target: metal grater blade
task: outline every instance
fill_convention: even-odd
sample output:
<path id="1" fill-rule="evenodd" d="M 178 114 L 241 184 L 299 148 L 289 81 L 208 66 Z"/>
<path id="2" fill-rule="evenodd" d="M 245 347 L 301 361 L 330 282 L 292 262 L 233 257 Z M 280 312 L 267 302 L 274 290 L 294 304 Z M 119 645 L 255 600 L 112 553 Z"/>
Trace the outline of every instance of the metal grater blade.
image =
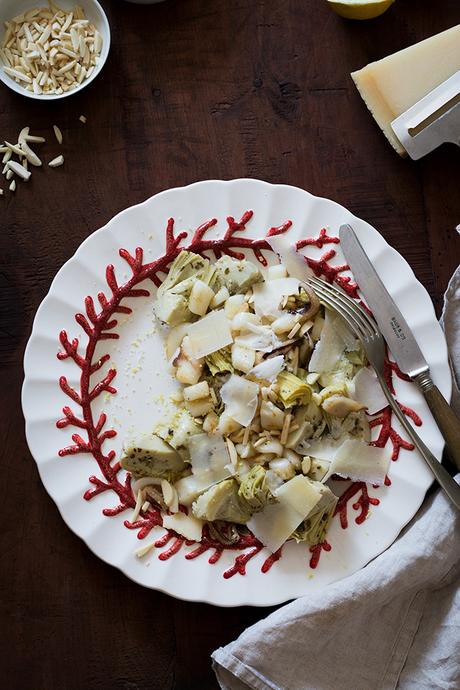
<path id="1" fill-rule="evenodd" d="M 392 122 L 391 127 L 410 157 L 416 161 L 442 144 L 448 142 L 460 145 L 460 70 L 451 77 L 445 81 Z"/>

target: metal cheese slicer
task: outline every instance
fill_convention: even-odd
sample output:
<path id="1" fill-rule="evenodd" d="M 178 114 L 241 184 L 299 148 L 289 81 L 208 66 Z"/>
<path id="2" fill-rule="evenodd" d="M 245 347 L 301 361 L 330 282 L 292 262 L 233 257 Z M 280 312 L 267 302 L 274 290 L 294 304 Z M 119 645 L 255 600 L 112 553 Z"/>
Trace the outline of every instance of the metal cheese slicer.
<path id="1" fill-rule="evenodd" d="M 448 142 L 460 145 L 460 69 L 451 77 L 445 81 L 397 118 L 391 122 L 391 127 L 409 156 L 416 161 L 442 144 Z"/>

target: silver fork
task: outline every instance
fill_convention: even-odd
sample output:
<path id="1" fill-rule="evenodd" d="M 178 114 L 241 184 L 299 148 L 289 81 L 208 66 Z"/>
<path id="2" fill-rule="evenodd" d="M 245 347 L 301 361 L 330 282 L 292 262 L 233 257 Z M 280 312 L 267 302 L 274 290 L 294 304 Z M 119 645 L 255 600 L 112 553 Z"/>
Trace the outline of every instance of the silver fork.
<path id="1" fill-rule="evenodd" d="M 307 280 L 325 306 L 329 307 L 338 313 L 346 322 L 362 344 L 368 359 L 375 371 L 385 395 L 393 412 L 420 453 L 439 483 L 456 507 L 460 510 L 460 487 L 435 457 L 421 439 L 406 418 L 388 387 L 384 377 L 385 341 L 375 322 L 361 306 L 347 295 L 343 290 L 316 277 L 312 277 Z"/>

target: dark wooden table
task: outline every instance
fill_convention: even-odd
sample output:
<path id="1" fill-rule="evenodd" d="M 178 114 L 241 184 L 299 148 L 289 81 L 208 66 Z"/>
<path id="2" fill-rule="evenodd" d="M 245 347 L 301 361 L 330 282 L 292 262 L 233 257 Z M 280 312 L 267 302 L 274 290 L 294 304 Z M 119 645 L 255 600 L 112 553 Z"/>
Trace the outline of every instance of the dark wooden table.
<path id="1" fill-rule="evenodd" d="M 379 131 L 356 92 L 349 71 L 460 22 L 459 0 L 419 0 L 399 0 L 386 15 L 372 22 L 349 23 L 333 15 L 322 0 L 171 0 L 156 6 L 142 7 L 115 0 L 104 0 L 112 28 L 113 47 L 103 73 L 92 86 L 72 98 L 52 103 L 34 102 L 0 88 L 0 137 L 13 141 L 24 125 L 49 138 L 46 155 L 59 153 L 49 128 L 57 122 L 65 134 L 65 167 L 37 172 L 28 186 L 0 199 L 1 250 L 1 477 L 0 685 L 7 690 L 142 689 L 150 690 L 216 688 L 209 655 L 217 647 L 232 640 L 249 625 L 268 614 L 268 609 L 220 609 L 206 605 L 185 603 L 136 585 L 94 556 L 65 525 L 43 487 L 25 441 L 20 403 L 23 353 L 35 312 L 56 272 L 87 236 L 120 211 L 166 188 L 209 178 L 254 177 L 303 187 L 314 194 L 331 197 L 374 225 L 405 256 L 439 308 L 448 279 L 460 258 L 455 226 L 460 223 L 459 152 L 454 147 L 439 150 L 418 164 L 398 158 Z M 86 126 L 78 120 L 80 113 L 88 116 Z"/>

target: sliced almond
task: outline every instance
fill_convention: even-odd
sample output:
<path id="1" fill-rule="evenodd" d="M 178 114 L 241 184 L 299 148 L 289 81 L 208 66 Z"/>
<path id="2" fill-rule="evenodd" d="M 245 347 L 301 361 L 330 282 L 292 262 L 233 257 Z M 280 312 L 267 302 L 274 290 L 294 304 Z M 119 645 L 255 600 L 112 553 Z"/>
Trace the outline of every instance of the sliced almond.
<path id="1" fill-rule="evenodd" d="M 43 143 L 47 140 L 44 137 L 31 135 L 27 135 L 23 138 L 26 142 L 37 143 Z"/>
<path id="2" fill-rule="evenodd" d="M 13 161 L 9 161 L 8 164 L 9 172 L 15 173 L 25 181 L 28 181 L 31 176 L 31 172 L 27 170 L 24 166 L 17 162 Z M 7 175 L 7 179 L 9 179 L 8 177 Z"/>
<path id="3" fill-rule="evenodd" d="M 62 155 L 60 155 L 58 156 L 48 163 L 49 167 L 55 168 L 63 165 L 64 161 L 64 156 Z"/>
<path id="4" fill-rule="evenodd" d="M 38 167 L 42 165 L 42 162 L 35 152 L 31 149 L 26 141 L 24 141 L 21 146 L 22 150 L 21 155 L 24 155 L 32 165 Z"/>
<path id="5" fill-rule="evenodd" d="M 226 442 L 232 466 L 236 469 L 238 462 L 238 457 L 237 452 L 235 446 L 233 442 L 230 438 L 226 437 Z"/>
<path id="6" fill-rule="evenodd" d="M 27 83 L 32 83 L 32 79 L 27 75 L 22 73 L 22 72 L 17 69 L 10 67 L 4 66 L 4 70 L 6 74 L 19 81 L 23 81 Z"/>
<path id="7" fill-rule="evenodd" d="M 59 144 L 62 144 L 63 142 L 63 138 L 62 133 L 60 129 L 57 125 L 53 125 L 53 129 L 57 140 Z"/>
<path id="8" fill-rule="evenodd" d="M 23 154 L 22 148 L 17 145 L 12 144 L 5 140 L 5 143 L 6 145 L 11 151 L 12 152 L 19 156 L 22 156 Z"/>

